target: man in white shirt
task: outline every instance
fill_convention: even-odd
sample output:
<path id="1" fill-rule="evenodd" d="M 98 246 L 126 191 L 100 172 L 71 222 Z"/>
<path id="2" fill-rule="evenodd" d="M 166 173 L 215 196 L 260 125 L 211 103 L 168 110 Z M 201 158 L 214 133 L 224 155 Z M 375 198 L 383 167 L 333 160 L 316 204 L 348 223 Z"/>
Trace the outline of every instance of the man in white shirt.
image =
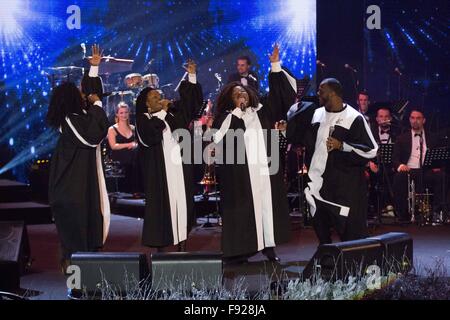
<path id="1" fill-rule="evenodd" d="M 437 212 L 442 208 L 443 192 L 443 175 L 440 168 L 423 168 L 425 157 L 427 150 L 437 146 L 437 141 L 424 127 L 426 120 L 423 111 L 417 109 L 413 109 L 410 114 L 409 118 L 411 129 L 398 137 L 394 149 L 393 160 L 394 170 L 397 172 L 394 178 L 394 187 L 397 216 L 400 222 L 407 222 L 411 220 L 410 212 L 407 211 L 407 206 L 408 188 L 407 183 L 408 173 L 415 184 L 417 193 L 422 193 L 427 188 L 433 191 L 433 211 Z"/>

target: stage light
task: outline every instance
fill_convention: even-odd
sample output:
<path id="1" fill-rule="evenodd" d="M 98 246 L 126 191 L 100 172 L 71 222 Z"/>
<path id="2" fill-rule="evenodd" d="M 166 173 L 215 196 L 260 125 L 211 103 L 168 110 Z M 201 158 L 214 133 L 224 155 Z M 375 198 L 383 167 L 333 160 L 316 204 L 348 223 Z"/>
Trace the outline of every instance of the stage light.
<path id="1" fill-rule="evenodd" d="M 18 26 L 16 19 L 16 15 L 20 10 L 20 1 L 16 0 L 3 0 L 0 4 L 0 31 L 3 36 L 7 35 L 5 34 L 15 33 Z"/>
<path id="2" fill-rule="evenodd" d="M 287 4 L 287 8 L 286 12 L 289 16 L 291 22 L 290 27 L 290 32 L 304 33 L 306 28 L 310 29 L 312 24 L 315 24 L 316 12 L 315 14 L 316 6 L 315 1 L 306 1 L 301 3 L 297 0 L 289 0 Z"/>

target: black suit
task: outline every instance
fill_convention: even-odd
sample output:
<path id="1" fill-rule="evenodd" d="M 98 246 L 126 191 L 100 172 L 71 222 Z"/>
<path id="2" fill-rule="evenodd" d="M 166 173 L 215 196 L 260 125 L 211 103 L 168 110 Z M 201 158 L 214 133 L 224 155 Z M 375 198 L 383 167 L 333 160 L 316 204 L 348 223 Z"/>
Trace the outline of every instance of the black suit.
<path id="1" fill-rule="evenodd" d="M 371 126 L 371 130 L 374 137 L 374 138 L 378 144 L 382 144 L 379 134 L 379 128 L 377 124 L 372 124 Z M 388 143 L 395 143 L 396 140 L 399 135 L 398 131 L 392 127 L 391 128 L 389 131 L 390 139 L 391 141 Z"/>
<path id="2" fill-rule="evenodd" d="M 243 79 L 244 77 L 247 81 L 248 86 L 252 87 L 252 88 L 258 92 L 259 92 L 259 80 L 257 75 L 256 74 L 256 73 L 250 71 L 246 77 L 242 76 L 238 73 L 234 73 L 229 76 L 228 81 L 227 83 L 236 82 L 234 81 L 241 82 L 242 77 Z"/>
<path id="3" fill-rule="evenodd" d="M 376 173 L 369 170 L 369 187 L 369 214 L 373 214 L 380 212 L 381 208 L 378 206 L 384 207 L 388 205 L 392 205 L 394 203 L 392 186 L 393 182 L 394 174 L 391 164 L 382 164 L 379 156 L 376 159 L 372 160 L 378 167 L 378 172 Z M 389 131 L 389 142 L 381 141 L 379 133 L 379 128 L 377 124 L 371 125 L 371 130 L 375 140 L 379 146 L 386 143 L 393 144 L 398 136 L 398 132 L 393 126 Z M 378 154 L 380 154 L 379 150 Z"/>
<path id="4" fill-rule="evenodd" d="M 406 165 L 411 155 L 412 141 L 412 135 L 410 130 L 399 136 L 394 147 L 393 160 L 394 169 L 396 173 L 394 179 L 394 189 L 397 215 L 400 220 L 410 220 L 410 215 L 407 209 L 408 186 L 407 181 L 408 176 L 406 172 L 398 172 L 398 167 L 402 164 Z M 421 169 L 410 169 L 410 178 L 415 181 L 415 189 L 416 193 L 423 193 L 427 187 L 432 190 L 433 196 L 433 211 L 437 212 L 442 208 L 443 180 L 443 172 L 434 172 L 429 168 L 425 168 L 422 175 Z M 428 150 L 438 146 L 438 141 L 434 135 L 425 132 L 425 142 Z M 425 159 L 425 154 L 423 156 Z"/>

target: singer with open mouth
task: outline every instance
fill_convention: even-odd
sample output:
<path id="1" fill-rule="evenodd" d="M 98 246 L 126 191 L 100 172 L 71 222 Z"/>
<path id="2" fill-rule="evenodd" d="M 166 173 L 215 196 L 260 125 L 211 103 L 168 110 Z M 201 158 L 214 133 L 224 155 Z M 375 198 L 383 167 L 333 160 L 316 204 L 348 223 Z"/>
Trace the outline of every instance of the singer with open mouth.
<path id="1" fill-rule="evenodd" d="M 232 82 L 225 86 L 218 97 L 215 120 L 213 126 L 217 131 L 213 138 L 217 146 L 216 150 L 221 150 L 216 154 L 222 154 L 223 163 L 219 164 L 219 174 L 221 193 L 221 207 L 223 219 L 222 240 L 222 249 L 225 261 L 232 263 L 239 263 L 246 262 L 248 257 L 260 251 L 271 261 L 279 261 L 274 249 L 277 245 L 286 242 L 290 239 L 290 230 L 288 204 L 281 167 L 275 165 L 280 163 L 278 148 L 279 130 L 285 130 L 286 123 L 273 117 L 275 111 L 280 105 L 275 102 L 282 100 L 272 95 L 279 95 L 279 90 L 275 90 L 273 85 L 283 80 L 279 59 L 279 50 L 276 45 L 270 59 L 272 66 L 272 71 L 269 75 L 269 93 L 270 97 L 260 104 L 256 91 L 248 86 L 243 86 L 241 82 Z"/>
<path id="2" fill-rule="evenodd" d="M 293 105 L 291 109 L 287 129 L 288 140 L 305 146 L 310 155 L 308 175 L 310 181 L 305 189 L 305 195 L 308 202 L 313 219 L 313 225 L 320 244 L 332 243 L 331 230 L 335 229 L 342 241 L 347 241 L 367 237 L 367 183 L 364 176 L 364 170 L 369 160 L 376 157 L 378 146 L 368 125 L 363 116 L 351 106 L 343 102 L 342 86 L 337 79 L 329 78 L 322 81 L 318 89 L 319 106 L 311 106 L 305 109 L 302 102 Z"/>

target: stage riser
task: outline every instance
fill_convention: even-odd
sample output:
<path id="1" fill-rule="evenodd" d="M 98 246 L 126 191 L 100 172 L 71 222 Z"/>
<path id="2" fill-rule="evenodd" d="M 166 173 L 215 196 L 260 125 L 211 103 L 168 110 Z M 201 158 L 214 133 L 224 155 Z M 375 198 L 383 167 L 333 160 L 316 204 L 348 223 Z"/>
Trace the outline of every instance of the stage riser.
<path id="1" fill-rule="evenodd" d="M 49 224 L 53 222 L 50 206 L 34 202 L 15 202 L 11 203 L 0 203 L 0 221 L 24 221 L 26 225 L 41 224 Z"/>
<path id="2" fill-rule="evenodd" d="M 0 203 L 11 202 L 22 202 L 31 200 L 31 189 L 29 185 L 14 181 L 10 180 L 0 179 Z"/>

